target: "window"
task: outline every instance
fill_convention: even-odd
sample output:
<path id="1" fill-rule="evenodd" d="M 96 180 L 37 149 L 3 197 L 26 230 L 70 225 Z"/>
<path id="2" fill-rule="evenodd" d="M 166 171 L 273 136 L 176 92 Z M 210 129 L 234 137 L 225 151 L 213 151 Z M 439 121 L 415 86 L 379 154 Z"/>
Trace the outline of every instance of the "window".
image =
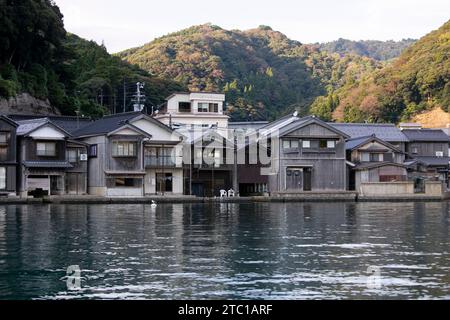
<path id="1" fill-rule="evenodd" d="M 373 162 L 378 162 L 383 161 L 383 154 L 375 153 L 370 153 L 370 161 Z"/>
<path id="2" fill-rule="evenodd" d="M 417 154 L 418 152 L 418 148 L 416 147 L 412 147 L 411 151 L 413 155 L 414 154 Z"/>
<path id="3" fill-rule="evenodd" d="M 383 161 L 393 162 L 394 154 L 392 153 L 385 153 L 383 156 Z"/>
<path id="4" fill-rule="evenodd" d="M 218 104 L 216 103 L 210 103 L 209 106 L 209 112 L 219 113 L 218 112 Z"/>
<path id="5" fill-rule="evenodd" d="M 308 140 L 303 140 L 302 145 L 303 148 L 311 148 L 311 142 Z"/>
<path id="6" fill-rule="evenodd" d="M 198 103 L 198 112 L 203 112 L 218 113 L 219 111 L 219 107 L 218 103 Z"/>
<path id="7" fill-rule="evenodd" d="M 77 163 L 78 161 L 78 150 L 76 149 L 68 149 L 66 154 L 67 158 L 67 162 L 68 161 L 71 163 Z"/>
<path id="8" fill-rule="evenodd" d="M 327 140 L 320 140 L 319 143 L 319 148 L 322 149 L 328 148 L 327 147 Z"/>
<path id="9" fill-rule="evenodd" d="M 0 144 L 3 145 L 7 145 L 9 141 L 9 133 L 5 132 L 0 132 Z"/>
<path id="10" fill-rule="evenodd" d="M 36 154 L 39 156 L 56 156 L 56 143 L 52 142 L 38 142 L 36 145 L 36 150 L 37 150 Z"/>
<path id="11" fill-rule="evenodd" d="M 179 102 L 179 112 L 181 112 L 190 113 L 191 111 L 191 103 L 189 102 Z"/>
<path id="12" fill-rule="evenodd" d="M 9 147 L 0 145 L 0 161 L 4 161 L 7 160 L 8 152 L 8 148 Z"/>
<path id="13" fill-rule="evenodd" d="M 283 148 L 286 149 L 298 149 L 299 145 L 299 141 L 297 140 L 283 140 Z"/>
<path id="14" fill-rule="evenodd" d="M 90 157 L 97 157 L 97 145 L 95 144 L 96 145 L 91 145 L 89 146 L 88 155 Z"/>
<path id="15" fill-rule="evenodd" d="M 137 154 L 136 142 L 118 141 L 114 141 L 113 144 L 112 148 L 112 153 L 113 157 L 135 157 Z"/>
<path id="16" fill-rule="evenodd" d="M 0 190 L 5 190 L 6 188 L 6 168 L 4 167 L 0 167 Z"/>
<path id="17" fill-rule="evenodd" d="M 438 157 L 443 157 L 444 156 L 444 152 L 442 151 L 437 151 L 435 153 L 437 158 Z"/>
<path id="18" fill-rule="evenodd" d="M 141 183 L 141 179 L 129 178 L 115 178 L 115 187 L 139 187 L 140 183 Z"/>
<path id="19" fill-rule="evenodd" d="M 334 149 L 336 145 L 336 142 L 333 140 L 328 140 L 327 143 L 327 148 L 330 149 Z"/>
<path id="20" fill-rule="evenodd" d="M 207 103 L 198 103 L 198 112 L 208 112 L 209 108 L 209 104 Z"/>

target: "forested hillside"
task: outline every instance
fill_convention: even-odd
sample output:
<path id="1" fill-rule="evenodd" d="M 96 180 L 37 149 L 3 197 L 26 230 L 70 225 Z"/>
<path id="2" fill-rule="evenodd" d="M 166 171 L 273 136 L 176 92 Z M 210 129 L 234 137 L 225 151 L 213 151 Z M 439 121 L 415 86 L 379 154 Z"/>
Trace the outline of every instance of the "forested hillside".
<path id="1" fill-rule="evenodd" d="M 389 60 L 397 57 L 407 48 L 417 41 L 413 39 L 404 39 L 400 41 L 386 41 L 368 40 L 354 41 L 340 38 L 340 39 L 330 42 L 317 44 L 321 50 L 324 50 L 333 53 L 337 53 L 343 56 L 349 54 L 354 54 L 369 57 L 381 61 Z"/>
<path id="2" fill-rule="evenodd" d="M 162 76 L 169 79 L 174 79 L 194 91 L 224 91 L 227 95 L 229 112 L 233 119 L 270 119 L 295 109 L 307 114 L 310 105 L 316 97 L 327 93 L 330 88 L 338 87 L 349 81 L 356 81 L 366 72 L 381 67 L 381 64 L 370 58 L 353 55 L 348 55 L 342 58 L 337 54 L 331 54 L 320 50 L 315 45 L 303 45 L 266 26 L 246 31 L 233 30 L 229 31 L 213 25 L 206 24 L 189 28 L 157 39 L 141 47 L 128 50 L 118 54 L 122 59 L 137 65 L 153 74 Z"/>
<path id="3" fill-rule="evenodd" d="M 123 108 L 123 82 L 126 87 L 126 107 L 131 108 L 131 95 L 137 80 L 148 84 L 145 88 L 150 105 L 161 103 L 166 95 L 173 91 L 182 89 L 182 87 L 170 80 L 163 80 L 151 76 L 146 72 L 119 59 L 108 54 L 105 48 L 96 44 L 66 33 L 63 22 L 63 17 L 57 6 L 50 0 L 35 1 L 31 0 L 20 0 L 14 1 L 0 0 L 0 97 L 8 98 L 24 92 L 43 100 L 47 100 L 64 114 L 73 115 L 77 109 L 87 116 L 97 116 Z"/>
<path id="4" fill-rule="evenodd" d="M 330 91 L 328 95 L 317 98 L 311 109 L 312 112 L 328 120 L 332 118 L 336 120 L 352 122 L 360 121 L 381 122 L 396 122 L 410 119 L 421 112 L 435 108 L 440 108 L 448 112 L 450 103 L 450 20 L 440 28 L 425 36 L 403 52 L 399 57 L 380 70 L 366 73 L 360 81 L 353 83 L 347 83 L 336 90 Z"/>
<path id="5" fill-rule="evenodd" d="M 67 33 L 64 27 L 62 14 L 52 0 L 0 0 L 0 99 L 14 97 L 23 92 L 41 100 L 47 100 L 63 114 L 73 115 L 78 111 L 87 116 L 100 116 L 106 113 L 129 111 L 132 107 L 137 82 L 145 82 L 146 106 L 157 106 L 172 92 L 184 90 L 225 92 L 229 114 L 233 120 L 270 120 L 295 110 L 303 114 L 313 113 L 326 120 L 384 122 L 396 122 L 410 119 L 422 112 L 438 108 L 448 111 L 450 103 L 450 22 L 417 41 L 408 39 L 400 42 L 350 41 L 342 39 L 326 44 L 301 44 L 266 26 L 244 31 L 223 29 L 211 24 L 198 25 L 159 38 L 141 47 L 127 50 L 111 57 L 103 46 Z"/>

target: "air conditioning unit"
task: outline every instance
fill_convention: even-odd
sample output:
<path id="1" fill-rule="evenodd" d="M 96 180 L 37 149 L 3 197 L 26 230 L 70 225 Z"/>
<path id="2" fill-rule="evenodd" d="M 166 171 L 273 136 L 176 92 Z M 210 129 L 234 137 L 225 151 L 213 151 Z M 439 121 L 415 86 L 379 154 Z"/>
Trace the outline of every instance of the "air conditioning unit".
<path id="1" fill-rule="evenodd" d="M 80 154 L 80 161 L 87 161 L 88 159 L 88 155 L 86 154 Z"/>
<path id="2" fill-rule="evenodd" d="M 444 155 L 443 151 L 436 151 L 436 156 L 439 157 L 443 157 Z"/>

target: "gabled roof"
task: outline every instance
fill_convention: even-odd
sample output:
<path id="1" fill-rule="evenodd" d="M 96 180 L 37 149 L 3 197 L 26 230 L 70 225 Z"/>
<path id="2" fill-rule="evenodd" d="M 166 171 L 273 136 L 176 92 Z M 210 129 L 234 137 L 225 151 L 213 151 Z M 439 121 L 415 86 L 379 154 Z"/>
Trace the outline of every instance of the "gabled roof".
<path id="1" fill-rule="evenodd" d="M 294 121 L 288 124 L 280 129 L 280 136 L 287 134 L 293 131 L 314 123 L 319 125 L 345 138 L 351 138 L 346 133 L 342 131 L 331 126 L 327 123 L 314 116 L 305 116 L 307 117 L 300 118 L 299 121 Z"/>
<path id="2" fill-rule="evenodd" d="M 413 160 L 409 162 L 415 163 L 413 162 L 418 162 L 426 166 L 449 166 L 450 161 L 450 157 L 443 157 L 425 156 L 415 156 Z"/>
<path id="3" fill-rule="evenodd" d="M 365 163 L 361 163 L 356 165 L 353 169 L 354 170 L 363 170 L 370 169 L 387 166 L 393 166 L 405 168 L 407 167 L 407 165 L 398 163 L 390 162 L 369 162 Z"/>
<path id="4" fill-rule="evenodd" d="M 7 116 L 5 115 L 0 115 L 0 119 L 3 120 L 8 123 L 17 128 L 18 126 L 17 122 L 16 122 Z"/>
<path id="5" fill-rule="evenodd" d="M 74 132 L 74 136 L 81 137 L 91 136 L 104 135 L 108 134 L 124 126 L 124 125 L 140 119 L 145 119 L 151 122 L 167 131 L 172 133 L 173 130 L 159 121 L 146 115 L 139 111 L 131 112 L 116 114 L 108 116 L 101 118 L 78 130 Z"/>
<path id="6" fill-rule="evenodd" d="M 393 124 L 377 124 L 355 123 L 330 123 L 328 124 L 345 133 L 352 138 L 365 137 L 372 135 L 374 135 L 380 139 L 389 142 L 408 142 L 408 138 L 402 133 L 402 131 Z"/>
<path id="7" fill-rule="evenodd" d="M 264 126 L 263 126 L 259 129 L 260 133 L 265 135 L 280 129 L 281 128 L 293 122 L 299 121 L 302 119 L 290 114 L 271 122 Z"/>
<path id="8" fill-rule="evenodd" d="M 186 134 L 182 135 L 186 138 L 185 142 L 190 144 L 194 144 L 200 141 L 205 137 L 210 136 L 220 139 L 225 142 L 227 146 L 233 145 L 233 142 L 222 135 L 216 130 L 214 129 L 210 129 L 202 130 L 200 136 L 197 136 L 195 133 L 200 131 L 195 129 L 193 130 L 189 130 L 185 132 L 183 131 Z M 207 140 L 204 141 L 208 142 Z"/>
<path id="9" fill-rule="evenodd" d="M 144 136 L 146 136 L 151 139 L 152 135 L 131 124 L 129 123 L 125 123 L 125 124 L 111 132 L 110 132 L 107 134 L 108 136 L 113 135 L 122 130 L 126 128 L 130 129 Z"/>
<path id="10" fill-rule="evenodd" d="M 415 141 L 434 142 L 450 142 L 450 136 L 447 135 L 443 130 L 439 129 L 405 129 L 402 131 L 404 134 L 411 142 Z"/>
<path id="11" fill-rule="evenodd" d="M 377 137 L 373 135 L 370 136 L 366 137 L 361 137 L 347 140 L 345 146 L 347 151 L 348 150 L 354 150 L 367 144 L 367 143 L 375 141 L 387 147 L 388 148 L 397 152 L 403 152 L 394 146 L 386 141 L 382 140 Z"/>
<path id="12" fill-rule="evenodd" d="M 19 125 L 17 129 L 17 135 L 20 136 L 26 136 L 39 129 L 45 126 L 49 125 L 60 131 L 65 135 L 69 137 L 71 136 L 71 134 L 59 126 L 57 125 L 47 118 L 39 118 L 37 119 L 32 119 L 28 120 L 18 121 L 17 122 Z"/>
<path id="13" fill-rule="evenodd" d="M 15 121 L 20 121 L 38 119 L 47 118 L 53 123 L 64 129 L 66 132 L 72 133 L 77 130 L 91 123 L 93 121 L 89 118 L 83 117 L 68 116 L 64 116 L 48 115 L 49 116 L 41 115 L 18 115 L 14 114 L 8 116 Z"/>

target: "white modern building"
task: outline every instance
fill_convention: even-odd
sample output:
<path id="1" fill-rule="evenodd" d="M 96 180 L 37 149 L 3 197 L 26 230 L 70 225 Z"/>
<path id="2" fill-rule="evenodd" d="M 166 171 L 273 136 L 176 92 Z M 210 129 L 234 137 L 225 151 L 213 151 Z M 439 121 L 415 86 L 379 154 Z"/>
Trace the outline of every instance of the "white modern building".
<path id="1" fill-rule="evenodd" d="M 185 128 L 189 130 L 195 127 L 212 128 L 216 128 L 219 133 L 225 135 L 228 128 L 229 117 L 224 114 L 225 95 L 220 93 L 194 92 L 184 92 L 171 94 L 166 100 L 166 102 L 159 111 L 155 118 L 172 128 L 177 129 Z"/>

